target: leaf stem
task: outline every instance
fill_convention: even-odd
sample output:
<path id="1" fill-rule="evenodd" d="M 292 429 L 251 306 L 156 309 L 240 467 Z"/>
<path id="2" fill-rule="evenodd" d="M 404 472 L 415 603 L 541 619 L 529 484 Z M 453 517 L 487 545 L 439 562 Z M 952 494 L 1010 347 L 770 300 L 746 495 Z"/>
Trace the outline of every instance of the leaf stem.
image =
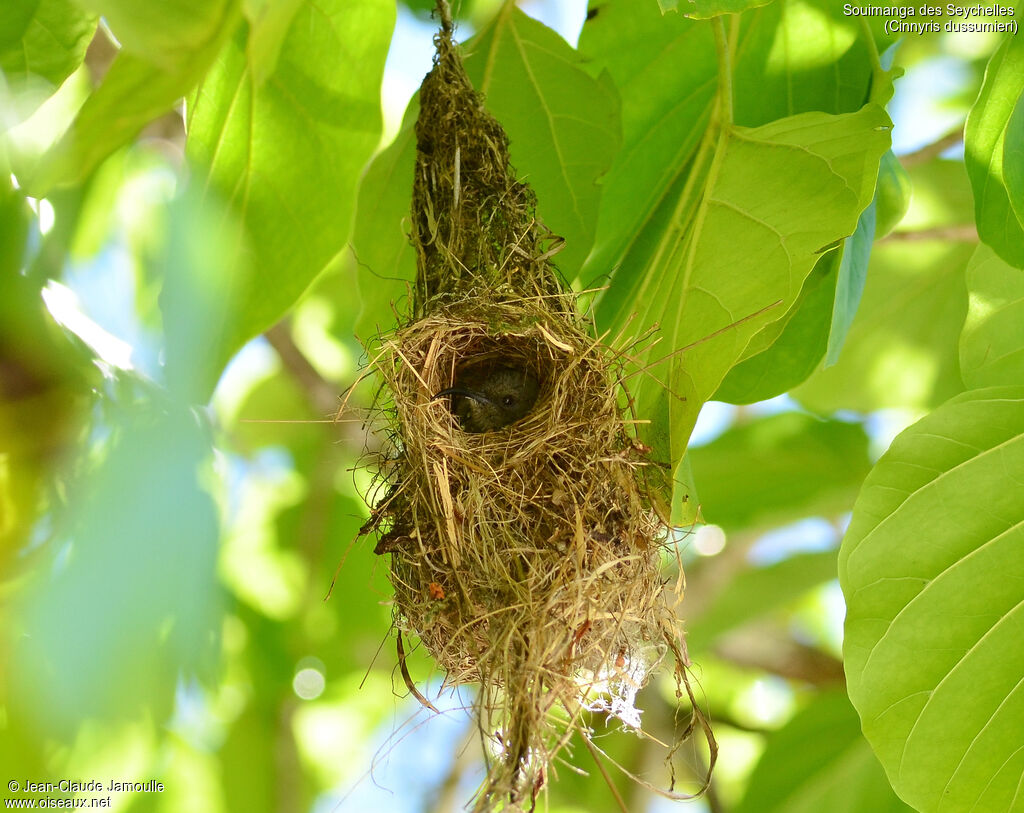
<path id="1" fill-rule="evenodd" d="M 879 88 L 884 86 L 886 72 L 881 63 L 879 52 L 869 25 L 865 17 L 860 17 L 859 20 L 862 33 L 869 53 L 869 57 L 872 68 L 871 86 L 868 97 L 868 101 L 879 101 L 880 105 L 885 103 L 875 98 Z"/>
<path id="2" fill-rule="evenodd" d="M 881 65 L 879 53 L 866 17 L 858 17 L 868 51 L 872 66 L 874 72 L 881 72 L 883 69 Z"/>
<path id="3" fill-rule="evenodd" d="M 733 109 L 732 84 L 729 43 L 722 15 L 712 19 L 718 63 L 719 124 L 725 130 L 733 124 Z"/>

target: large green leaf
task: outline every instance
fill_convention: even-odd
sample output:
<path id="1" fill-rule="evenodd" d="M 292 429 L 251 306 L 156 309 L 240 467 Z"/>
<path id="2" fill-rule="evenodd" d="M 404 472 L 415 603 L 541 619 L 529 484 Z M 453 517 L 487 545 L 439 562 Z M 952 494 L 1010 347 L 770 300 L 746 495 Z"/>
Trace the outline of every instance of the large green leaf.
<path id="1" fill-rule="evenodd" d="M 182 47 L 188 56 L 176 57 L 171 67 L 154 62 L 149 55 L 127 50 L 119 52 L 100 85 L 87 99 L 68 131 L 43 159 L 41 165 L 28 181 L 27 187 L 35 196 L 43 196 L 55 185 L 79 183 L 105 158 L 136 136 L 146 124 L 171 109 L 201 78 L 220 49 L 235 20 L 234 0 L 219 0 L 208 5 L 208 13 L 202 15 L 204 36 Z"/>
<path id="2" fill-rule="evenodd" d="M 261 85 L 273 73 L 283 44 L 294 16 L 302 6 L 304 0 L 243 0 L 243 11 L 252 25 L 247 48 L 249 62 L 257 85 Z"/>
<path id="3" fill-rule="evenodd" d="M 960 341 L 960 362 L 965 384 L 974 388 L 1013 384 L 1024 381 L 1024 274 L 1004 262 L 988 246 L 980 245 L 973 255 L 967 269 L 967 282 L 970 304 Z"/>
<path id="4" fill-rule="evenodd" d="M 911 810 L 894 794 L 869 746 L 862 736 L 856 714 L 843 693 L 834 691 L 818 695 L 780 730 L 769 737 L 765 751 L 755 768 L 741 802 L 735 809 L 737 813 L 872 813 L 907 813 Z"/>
<path id="5" fill-rule="evenodd" d="M 788 391 L 808 378 L 824 355 L 830 333 L 830 317 L 835 294 L 840 254 L 837 249 L 820 258 L 807 278 L 796 301 L 783 318 L 769 324 L 752 338 L 744 352 L 744 360 L 732 367 L 712 399 L 737 404 L 748 404 L 772 398 Z"/>
<path id="6" fill-rule="evenodd" d="M 860 714 L 864 730 L 900 797 L 921 811 L 1019 810 L 1024 761 L 1019 736 L 1024 727 L 1024 648 L 1019 643 L 1024 611 L 1024 387 L 971 390 L 953 399 L 899 435 L 868 477 L 840 551 L 839 578 L 847 603 L 845 665 L 851 699 Z"/>
<path id="7" fill-rule="evenodd" d="M 595 246 L 584 271 L 585 282 L 600 281 L 613 270 L 685 172 L 708 121 L 715 96 L 717 65 L 711 25 L 676 14 L 662 16 L 654 4 L 619 0 L 591 2 L 591 17 L 582 31 L 579 47 L 594 71 L 609 70 L 622 96 L 623 146 L 606 180 Z M 832 0 L 781 0 L 741 15 L 732 79 L 736 122 L 749 126 L 761 125 L 792 114 L 814 110 L 835 113 L 856 111 L 866 102 L 873 75 L 868 50 L 857 20 L 845 17 Z"/>
<path id="8" fill-rule="evenodd" d="M 684 0 L 683 4 L 679 10 L 691 17 L 698 19 L 704 19 L 722 15 L 740 13 L 746 10 L 766 5 L 773 0 Z"/>
<path id="9" fill-rule="evenodd" d="M 511 140 L 514 166 L 537 193 L 539 215 L 554 232 L 564 237 L 567 244 L 556 260 L 568 278 L 575 277 L 593 242 L 601 193 L 598 180 L 608 169 L 621 143 L 619 98 L 608 78 L 595 80 L 582 68 L 580 55 L 552 30 L 523 13 L 512 3 L 506 3 L 494 20 L 471 44 L 477 58 L 467 61 L 466 70 L 474 84 L 484 95 L 489 109 L 503 125 Z"/>
<path id="10" fill-rule="evenodd" d="M 701 510 L 706 521 L 721 525 L 727 529 L 763 528 L 786 523 L 810 515 L 830 516 L 849 510 L 870 467 L 867 436 L 859 425 L 819 420 L 803 413 L 789 412 L 758 419 L 731 429 L 706 446 L 690 448 L 688 456 L 701 501 Z"/>
<path id="11" fill-rule="evenodd" d="M 350 232 L 356 186 L 363 166 L 377 144 L 380 130 L 379 86 L 394 16 L 394 5 L 383 0 L 305 2 L 293 17 L 272 74 L 258 86 L 247 58 L 245 36 L 237 36 L 224 50 L 200 86 L 190 111 L 187 153 L 203 179 L 205 195 L 227 206 L 243 226 L 248 240 L 239 260 L 251 264 L 252 277 L 235 302 L 235 316 L 216 351 L 221 365 L 245 341 L 275 323 L 344 246 Z"/>
<path id="12" fill-rule="evenodd" d="M 228 3 L 223 0 L 159 0 L 142 3 L 135 0 L 75 0 L 79 5 L 103 17 L 123 49 L 143 58 L 148 62 L 173 73 L 182 72 L 198 52 L 202 52 L 224 19 L 226 5 L 238 5 L 234 0 Z"/>
<path id="13" fill-rule="evenodd" d="M 358 282 L 362 309 L 354 330 L 364 342 L 389 329 L 394 320 L 393 304 L 406 292 L 416 273 L 416 258 L 408 234 L 415 155 L 415 134 L 413 128 L 419 105 L 414 100 L 406 114 L 405 122 L 394 142 L 376 156 L 367 169 L 360 184 L 351 248 L 359 267 Z"/>
<path id="14" fill-rule="evenodd" d="M 598 326 L 602 329 L 621 327 L 636 313 L 642 325 L 660 324 L 664 341 L 640 355 L 639 361 L 650 366 L 650 375 L 640 380 L 634 394 L 638 414 L 653 421 L 641 431 L 659 459 L 674 466 L 680 461 L 700 406 L 712 395 L 758 329 L 787 313 L 821 252 L 854 230 L 859 214 L 871 200 L 880 155 L 888 148 L 890 122 L 882 109 L 870 104 L 857 113 L 837 116 L 815 113 L 789 117 L 757 129 L 735 128 L 723 136 L 696 195 L 680 200 L 667 227 L 654 234 L 644 256 L 630 257 L 618 270 L 598 306 Z"/>
<path id="15" fill-rule="evenodd" d="M 874 246 L 865 290 L 839 361 L 833 367 L 818 371 L 793 392 L 801 403 L 817 412 L 828 413 L 842 409 L 866 412 L 882 408 L 928 409 L 963 390 L 959 369 L 957 339 L 968 307 L 964 271 L 975 244 L 937 238 L 927 240 L 886 240 Z M 970 219 L 970 195 L 962 162 L 938 161 L 912 169 L 914 200 L 902 226 L 910 230 L 959 225 Z"/>
<path id="16" fill-rule="evenodd" d="M 1004 176 L 1004 144 L 1011 115 L 1024 90 L 1024 39 L 1008 35 L 990 60 L 980 94 L 968 117 L 965 133 L 965 159 L 974 193 L 976 221 L 981 239 L 993 247 L 1003 260 L 1018 268 L 1024 268 L 1024 227 L 1012 208 Z M 1011 150 L 1015 149 L 1016 135 L 1011 140 Z M 1015 195 L 1023 194 L 1017 189 Z"/>
<path id="17" fill-rule="evenodd" d="M 1003 175 L 1010 203 L 1019 223 L 1024 224 L 1024 93 L 1022 93 L 1016 103 L 1006 126 L 1003 148 Z"/>
<path id="18" fill-rule="evenodd" d="M 96 27 L 96 16 L 81 11 L 71 0 L 9 0 L 0 21 L 0 68 L 10 88 L 17 91 L 29 84 L 34 76 L 43 80 L 51 91 L 62 82 L 81 64 Z"/>
<path id="19" fill-rule="evenodd" d="M 594 79 L 583 69 L 582 58 L 553 32 L 508 4 L 491 24 L 466 45 L 465 67 L 476 88 L 485 92 L 486 107 L 502 123 L 510 137 L 511 160 L 516 170 L 537 192 L 539 214 L 547 225 L 566 239 L 566 249 L 555 259 L 567 276 L 574 276 L 593 239 L 601 188 L 597 182 L 611 162 L 619 141 L 618 98 L 607 82 Z M 352 245 L 361 267 L 360 288 L 367 297 L 358 327 L 365 338 L 394 321 L 390 304 L 402 296 L 415 273 L 415 260 L 408 238 L 415 147 L 414 126 L 419 106 L 414 98 L 394 143 L 375 157 L 361 182 Z"/>

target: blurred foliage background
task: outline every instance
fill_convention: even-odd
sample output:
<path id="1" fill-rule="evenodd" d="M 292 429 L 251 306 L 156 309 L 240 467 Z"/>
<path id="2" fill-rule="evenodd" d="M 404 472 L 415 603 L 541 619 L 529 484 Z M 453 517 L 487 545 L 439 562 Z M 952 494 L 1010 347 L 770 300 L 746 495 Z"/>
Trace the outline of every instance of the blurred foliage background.
<path id="1" fill-rule="evenodd" d="M 126 811 L 444 811 L 461 809 L 483 774 L 478 732 L 467 713 L 472 687 L 439 693 L 441 678 L 423 652 L 412 653 L 409 671 L 444 713 L 436 718 L 418 706 L 397 674 L 386 567 L 357 532 L 367 516 L 370 387 L 357 387 L 336 419 L 338 404 L 360 375 L 368 342 L 402 309 L 410 256 L 400 232 L 377 235 L 373 211 L 409 198 L 400 169 L 411 142 L 401 114 L 430 61 L 433 24 L 428 0 L 244 0 L 240 2 L 13 0 L 0 23 L 3 140 L 0 144 L 0 758 L 6 779 L 163 781 L 162 793 L 114 794 L 113 808 Z M 698 686 L 722 748 L 713 785 L 687 809 L 723 812 L 909 810 L 893 792 L 846 696 L 841 652 L 844 603 L 836 579 L 836 552 L 861 483 L 896 433 L 964 388 L 958 339 L 969 307 L 966 269 L 979 241 L 962 143 L 963 125 L 999 36 L 937 33 L 894 42 L 888 57 L 905 72 L 889 105 L 896 156 L 862 296 L 835 363 L 824 369 L 836 268 L 818 266 L 800 296 L 825 305 L 786 322 L 785 360 L 761 359 L 791 379 L 779 382 L 756 366 L 737 366 L 697 421 L 686 461 L 704 522 L 677 534 L 688 582 L 682 614 Z M 589 28 L 611 13 L 625 42 L 632 13 L 622 2 L 525 0 L 518 6 L 581 48 L 596 51 L 607 29 Z M 620 809 L 601 772 L 578 742 L 542 802 L 553 813 Z M 659 66 L 642 66 L 624 49 L 620 65 L 592 80 L 623 105 L 625 139 L 639 135 L 644 107 L 658 108 Z M 840 63 L 854 46 L 849 22 L 808 0 L 774 0 L 788 15 L 791 48 L 798 52 L 816 38 L 834 37 Z M 669 777 L 651 741 L 614 733 L 595 720 L 601 746 L 632 771 L 662 786 Z M 666 676 L 641 696 L 646 729 L 670 731 L 677 701 Z M 538 103 L 511 90 L 493 89 L 516 152 Z M 738 115 L 752 125 L 785 96 L 784 77 L 766 73 L 763 94 L 737 95 Z M 460 6 L 460 36 L 492 31 L 499 0 L 468 0 Z M 664 811 L 670 804 L 608 768 L 628 811 Z M 695 745 L 677 755 L 679 787 L 695 791 L 708 755 Z M 582 251 L 566 261 L 581 288 L 603 280 Z M 672 66 L 672 32 L 649 46 Z M 597 220 L 565 225 L 594 239 Z M 517 67 L 500 49 L 494 76 Z"/>

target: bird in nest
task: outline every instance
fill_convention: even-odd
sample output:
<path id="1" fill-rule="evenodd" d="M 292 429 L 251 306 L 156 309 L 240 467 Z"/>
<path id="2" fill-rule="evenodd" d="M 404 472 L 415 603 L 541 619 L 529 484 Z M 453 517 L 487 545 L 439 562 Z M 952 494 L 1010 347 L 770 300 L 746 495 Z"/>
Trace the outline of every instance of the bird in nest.
<path id="1" fill-rule="evenodd" d="M 451 411 L 458 417 L 461 430 L 471 433 L 481 433 L 497 430 L 516 422 L 529 413 L 539 394 L 539 382 L 536 376 L 525 368 L 500 365 L 483 367 L 473 367 L 459 371 L 454 385 L 434 394 L 431 401 L 447 396 L 451 397 Z"/>

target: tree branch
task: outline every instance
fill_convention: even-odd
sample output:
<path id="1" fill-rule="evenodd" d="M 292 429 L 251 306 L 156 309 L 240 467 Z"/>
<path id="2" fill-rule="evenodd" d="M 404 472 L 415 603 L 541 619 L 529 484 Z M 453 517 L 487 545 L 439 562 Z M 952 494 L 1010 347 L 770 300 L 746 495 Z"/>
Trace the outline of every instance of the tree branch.
<path id="1" fill-rule="evenodd" d="M 964 137 L 964 124 L 962 123 L 935 141 L 909 153 L 899 156 L 899 160 L 906 169 L 925 163 L 938 156 L 946 150 L 962 141 Z"/>
<path id="2" fill-rule="evenodd" d="M 749 625 L 727 635 L 718 642 L 713 649 L 716 655 L 740 666 L 758 668 L 788 679 L 797 680 L 817 686 L 827 686 L 842 685 L 845 681 L 842 661 L 818 649 L 794 641 L 781 631 L 764 625 Z"/>
<path id="3" fill-rule="evenodd" d="M 296 382 L 305 394 L 314 412 L 326 416 L 333 416 L 337 411 L 340 403 L 337 388 L 325 380 L 296 345 L 286 324 L 283 320 L 267 330 L 264 335 L 279 357 L 286 370 Z"/>
<path id="4" fill-rule="evenodd" d="M 879 243 L 904 241 L 905 242 L 917 242 L 935 240 L 946 240 L 958 242 L 978 242 L 979 239 L 975 224 L 970 223 L 935 227 L 917 230 L 892 232 L 878 241 Z"/>

